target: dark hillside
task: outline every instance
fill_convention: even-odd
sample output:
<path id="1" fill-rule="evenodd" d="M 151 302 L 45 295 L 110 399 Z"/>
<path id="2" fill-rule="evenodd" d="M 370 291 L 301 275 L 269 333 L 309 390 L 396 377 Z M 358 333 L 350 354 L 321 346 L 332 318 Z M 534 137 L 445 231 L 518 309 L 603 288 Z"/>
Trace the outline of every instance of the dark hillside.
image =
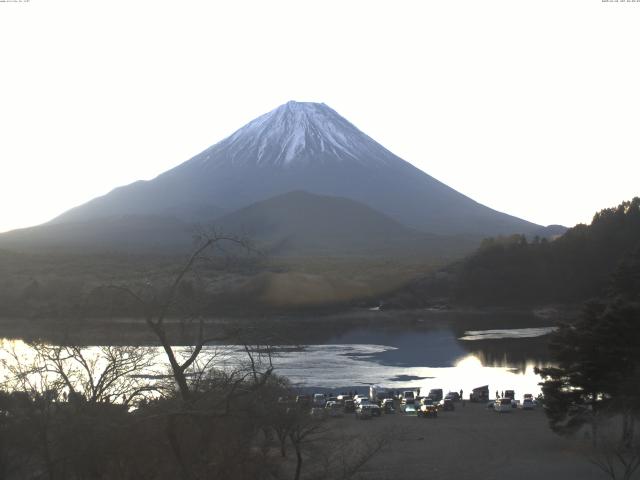
<path id="1" fill-rule="evenodd" d="M 438 273 L 415 281 L 394 297 L 394 302 L 407 306 L 428 305 L 444 298 L 453 303 L 471 305 L 532 305 L 581 302 L 601 293 L 607 283 L 608 278 L 626 256 L 640 246 L 640 197 L 596 213 L 590 225 L 578 224 L 554 241 L 536 238 L 531 241 L 521 235 L 485 239 L 476 253 Z"/>
<path id="2" fill-rule="evenodd" d="M 381 256 L 392 257 L 417 255 L 444 258 L 459 258 L 477 246 L 482 238 L 467 236 L 441 236 L 425 233 L 408 228 L 391 218 L 363 204 L 347 198 L 318 195 L 303 191 L 294 191 L 255 203 L 218 219 L 216 225 L 224 231 L 248 237 L 262 250 L 272 255 L 285 256 L 289 255 L 352 256 Z"/>

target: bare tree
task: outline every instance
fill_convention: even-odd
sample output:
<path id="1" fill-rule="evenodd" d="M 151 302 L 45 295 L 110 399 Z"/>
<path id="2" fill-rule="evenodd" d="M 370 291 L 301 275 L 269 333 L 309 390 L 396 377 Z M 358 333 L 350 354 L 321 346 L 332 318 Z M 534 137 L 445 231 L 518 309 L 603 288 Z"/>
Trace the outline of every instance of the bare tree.
<path id="1" fill-rule="evenodd" d="M 33 437 L 32 447 L 14 451 L 13 458 L 21 458 L 32 453 L 36 457 L 28 464 L 31 470 L 29 475 L 41 468 L 50 479 L 72 477 L 69 472 L 73 471 L 81 477 L 94 466 L 108 461 L 107 457 L 117 445 L 115 441 L 106 449 L 107 436 L 118 435 L 118 430 L 127 423 L 127 408 L 148 397 L 157 395 L 157 387 L 144 375 L 154 372 L 156 355 L 150 349 L 118 346 L 100 347 L 56 346 L 42 343 L 24 344 L 20 342 L 5 342 L 0 353 L 4 376 L 2 387 L 8 394 L 10 416 L 7 423 L 14 432 L 22 430 L 22 434 Z"/>
<path id="2" fill-rule="evenodd" d="M 640 467 L 640 436 L 635 430 L 637 419 L 631 410 L 612 415 L 602 411 L 594 421 L 598 427 L 591 430 L 595 432 L 591 447 L 587 449 L 588 460 L 613 480 L 630 480 Z"/>
<path id="3" fill-rule="evenodd" d="M 190 302 L 182 302 L 181 291 L 188 276 L 192 273 L 199 262 L 212 260 L 211 252 L 216 249 L 224 249 L 224 245 L 228 244 L 251 251 L 251 246 L 247 240 L 236 236 L 214 232 L 209 234 L 200 234 L 199 244 L 184 264 L 164 288 L 157 288 L 152 285 L 148 284 L 137 291 L 129 286 L 121 285 L 110 285 L 102 288 L 112 289 L 122 292 L 134 301 L 144 311 L 144 320 L 159 342 L 166 355 L 173 376 L 183 401 L 189 401 L 192 393 L 188 377 L 188 370 L 193 366 L 205 345 L 214 341 L 229 338 L 221 335 L 205 337 L 204 332 L 205 323 L 203 315 L 198 315 Z M 166 326 L 168 316 L 172 314 L 181 315 L 187 311 L 187 317 L 191 319 L 195 314 L 198 334 L 189 354 L 183 358 L 175 350 Z"/>
<path id="4" fill-rule="evenodd" d="M 307 411 L 299 412 L 290 428 L 288 434 L 296 454 L 296 464 L 294 480 L 299 480 L 301 475 L 304 457 L 303 450 L 306 445 L 314 443 L 319 439 L 319 436 L 326 432 L 326 426 L 323 420 L 311 416 Z"/>
<path id="5" fill-rule="evenodd" d="M 281 458 L 286 458 L 286 443 L 288 439 L 296 455 L 289 464 L 293 479 L 298 480 L 304 477 L 313 480 L 347 480 L 358 478 L 368 463 L 389 443 L 389 439 L 394 437 L 395 433 L 392 428 L 386 435 L 372 436 L 364 441 L 359 435 L 349 434 L 332 424 L 326 417 L 312 415 L 309 409 L 290 403 L 285 402 L 280 404 L 281 408 L 277 410 L 272 419 L 272 427 L 276 433 L 278 441 L 277 445 Z"/>
<path id="6" fill-rule="evenodd" d="M 0 352 L 3 375 L 2 382 L 2 389 L 6 392 L 10 392 L 12 405 L 7 409 L 11 414 L 12 423 L 19 426 L 23 431 L 33 432 L 32 436 L 34 448 L 29 453 L 42 462 L 42 467 L 35 458 L 31 459 L 34 464 L 44 470 L 50 480 L 54 480 L 55 462 L 53 453 L 51 433 L 53 422 L 53 402 L 58 395 L 55 382 L 51 378 L 44 375 L 36 357 L 27 350 L 18 347 L 15 342 L 3 342 Z"/>
<path id="7" fill-rule="evenodd" d="M 205 335 L 205 320 L 201 305 L 203 298 L 196 298 L 189 292 L 193 277 L 197 278 L 197 267 L 216 258 L 217 250 L 226 259 L 230 258 L 225 246 L 249 252 L 253 251 L 246 239 L 214 232 L 200 237 L 198 246 L 184 263 L 164 286 L 148 283 L 136 289 L 128 285 L 112 285 L 101 288 L 120 292 L 133 301 L 143 313 L 145 322 L 158 341 L 168 361 L 180 400 L 162 412 L 166 420 L 165 434 L 179 468 L 179 474 L 184 480 L 189 480 L 204 474 L 202 468 L 209 462 L 205 457 L 216 433 L 211 423 L 230 415 L 232 400 L 259 390 L 269 381 L 273 368 L 270 359 L 270 350 L 250 346 L 239 329 Z M 247 365 L 240 365 L 230 371 L 218 368 L 220 350 L 204 348 L 215 341 L 243 345 Z M 175 339 L 171 337 L 171 323 L 177 319 L 183 328 L 187 322 L 197 330 L 196 337 L 189 348 L 174 347 Z M 198 438 L 197 444 L 192 443 L 192 438 Z M 242 408 L 254 408 L 249 404 Z"/>
<path id="8" fill-rule="evenodd" d="M 116 403 L 128 406 L 141 399 L 157 393 L 160 386 L 150 382 L 149 378 L 159 372 L 155 353 L 152 348 L 132 346 L 110 346 L 88 347 L 50 345 L 42 343 L 30 344 L 36 358 L 36 367 L 42 375 L 50 377 L 54 383 L 56 391 L 65 392 L 69 395 L 80 395 L 87 403 Z"/>

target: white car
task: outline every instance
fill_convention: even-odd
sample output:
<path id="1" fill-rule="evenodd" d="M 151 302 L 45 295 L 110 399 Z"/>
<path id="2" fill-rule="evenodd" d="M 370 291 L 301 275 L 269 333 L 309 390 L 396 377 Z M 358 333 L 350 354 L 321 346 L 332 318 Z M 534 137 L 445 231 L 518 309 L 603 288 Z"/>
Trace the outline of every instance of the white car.
<path id="1" fill-rule="evenodd" d="M 313 395 L 313 404 L 316 406 L 324 408 L 324 407 L 326 403 L 326 396 L 323 394 L 318 393 Z"/>
<path id="2" fill-rule="evenodd" d="M 511 412 L 513 407 L 513 402 L 511 398 L 501 398 L 497 399 L 494 403 L 493 408 L 496 412 Z"/>
<path id="3" fill-rule="evenodd" d="M 395 413 L 395 411 L 394 400 L 392 399 L 387 398 L 382 401 L 381 406 L 381 410 L 385 413 Z"/>
<path id="4" fill-rule="evenodd" d="M 522 403 L 522 407 L 520 407 L 524 410 L 532 410 L 535 408 L 535 404 L 533 400 L 530 398 L 525 398 Z"/>
<path id="5" fill-rule="evenodd" d="M 417 416 L 416 404 L 410 403 L 408 404 L 403 404 L 401 408 L 403 413 L 406 415 Z"/>
<path id="6" fill-rule="evenodd" d="M 415 403 L 415 400 L 416 396 L 414 391 L 404 391 L 402 394 L 401 404 L 411 404 Z"/>

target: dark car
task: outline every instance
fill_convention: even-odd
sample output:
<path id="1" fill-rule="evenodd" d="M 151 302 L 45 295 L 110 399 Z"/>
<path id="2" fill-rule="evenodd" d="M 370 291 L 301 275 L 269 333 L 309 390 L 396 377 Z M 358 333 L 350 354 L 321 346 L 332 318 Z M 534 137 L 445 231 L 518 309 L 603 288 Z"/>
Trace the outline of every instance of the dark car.
<path id="1" fill-rule="evenodd" d="M 455 410 L 455 408 L 453 400 L 449 398 L 445 398 L 443 401 L 442 406 L 442 410 L 445 411 L 451 411 Z"/>
<path id="2" fill-rule="evenodd" d="M 362 419 L 360 420 L 368 419 L 372 419 L 373 415 L 372 409 L 367 407 L 370 407 L 370 405 L 362 405 L 355 410 L 355 414 L 356 419 Z"/>
<path id="3" fill-rule="evenodd" d="M 470 396 L 470 402 L 489 402 L 489 389 L 487 385 L 485 386 L 474 388 Z"/>
<path id="4" fill-rule="evenodd" d="M 445 395 L 445 400 L 448 399 L 452 400 L 453 402 L 457 402 L 460 400 L 460 396 L 458 392 L 448 392 L 446 396 Z"/>
<path id="5" fill-rule="evenodd" d="M 443 399 L 443 390 L 441 389 L 431 389 L 429 392 L 428 397 L 432 399 L 435 403 Z"/>
<path id="6" fill-rule="evenodd" d="M 369 405 L 363 405 L 363 407 L 367 407 L 371 410 L 372 416 L 375 416 L 380 417 L 382 412 L 382 409 L 376 404 L 371 404 Z"/>
<path id="7" fill-rule="evenodd" d="M 345 399 L 344 402 L 344 409 L 345 413 L 351 413 L 355 412 L 356 408 L 355 403 L 352 399 Z"/>

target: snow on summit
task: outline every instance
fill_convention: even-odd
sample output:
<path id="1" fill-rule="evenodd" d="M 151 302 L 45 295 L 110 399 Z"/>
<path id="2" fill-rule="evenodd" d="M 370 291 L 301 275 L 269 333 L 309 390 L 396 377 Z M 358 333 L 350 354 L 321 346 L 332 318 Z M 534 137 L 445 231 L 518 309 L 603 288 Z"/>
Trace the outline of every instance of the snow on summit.
<path id="1" fill-rule="evenodd" d="M 203 152 L 194 159 L 206 165 L 212 162 L 216 164 L 248 165 L 284 167 L 313 163 L 329 164 L 334 163 L 355 162 L 372 166 L 377 164 L 388 165 L 391 156 L 397 161 L 397 157 L 362 132 L 332 109 L 323 103 L 300 102 L 290 101 L 248 123 L 230 136 Z"/>
<path id="2" fill-rule="evenodd" d="M 537 231 L 541 227 L 490 209 L 472 200 L 435 179 L 387 150 L 325 104 L 315 103 L 288 102 L 250 122 L 228 137 L 152 180 L 132 183 L 66 212 L 55 219 L 54 223 L 75 222 L 120 215 L 152 215 L 208 222 L 222 212 L 228 213 L 296 190 L 322 196 L 341 197 L 358 202 L 410 228 L 440 235 L 467 234 L 486 236 Z"/>

